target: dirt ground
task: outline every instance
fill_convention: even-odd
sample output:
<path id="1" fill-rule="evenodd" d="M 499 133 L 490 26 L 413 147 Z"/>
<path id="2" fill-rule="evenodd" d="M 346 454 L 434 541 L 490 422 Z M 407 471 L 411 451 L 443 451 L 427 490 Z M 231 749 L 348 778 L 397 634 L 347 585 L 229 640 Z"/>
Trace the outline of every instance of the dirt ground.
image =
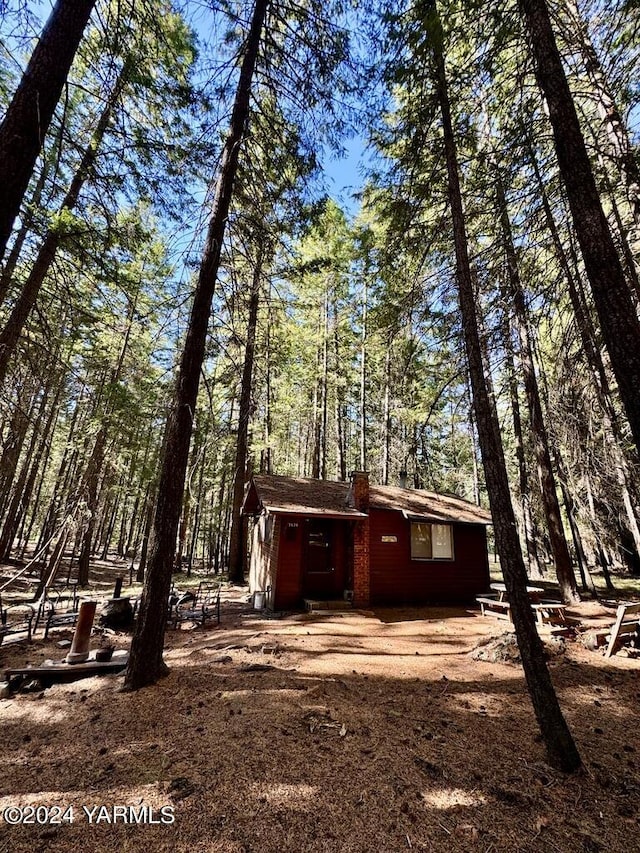
<path id="1" fill-rule="evenodd" d="M 640 849 L 639 660 L 617 655 L 609 661 L 572 640 L 550 662 L 553 680 L 584 762 L 584 770 L 568 778 L 547 766 L 519 665 L 474 660 L 470 651 L 505 627 L 475 610 L 414 608 L 322 615 L 298 614 L 269 619 L 251 610 L 242 589 L 225 589 L 221 625 L 169 631 L 165 656 L 172 672 L 159 684 L 133 694 L 119 692 L 123 677 L 104 675 L 0 700 L 2 728 L 0 808 L 48 806 L 9 812 L 34 823 L 12 826 L 0 821 L 0 853 L 27 851 L 188 851 L 192 853 L 347 853 L 351 851 L 537 851 L 629 853 Z M 71 632 L 59 630 L 44 645 L 41 630 L 33 644 L 7 639 L 0 649 L 2 669 L 65 656 L 55 644 Z M 612 614 L 594 603 L 580 607 L 585 621 L 610 621 Z M 116 644 L 126 649 L 130 637 L 120 633 Z"/>

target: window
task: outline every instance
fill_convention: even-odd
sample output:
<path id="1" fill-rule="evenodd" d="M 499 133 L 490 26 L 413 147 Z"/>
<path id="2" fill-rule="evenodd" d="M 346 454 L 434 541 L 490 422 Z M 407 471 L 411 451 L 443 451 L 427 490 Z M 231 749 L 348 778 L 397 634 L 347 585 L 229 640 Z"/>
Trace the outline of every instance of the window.
<path id="1" fill-rule="evenodd" d="M 447 524 L 432 524 L 432 559 L 453 559 L 452 525 Z"/>
<path id="2" fill-rule="evenodd" d="M 273 539 L 274 530 L 275 522 L 275 517 L 270 514 L 265 515 L 267 516 L 263 516 L 264 522 L 264 532 L 263 541 L 265 545 L 270 545 Z"/>
<path id="3" fill-rule="evenodd" d="M 452 526 L 448 524 L 441 524 L 421 522 L 411 522 L 411 558 L 415 560 L 453 560 L 453 547 Z"/>
<path id="4" fill-rule="evenodd" d="M 427 560 L 432 558 L 431 524 L 425 523 L 411 522 L 411 555 L 412 559 L 420 559 Z"/>

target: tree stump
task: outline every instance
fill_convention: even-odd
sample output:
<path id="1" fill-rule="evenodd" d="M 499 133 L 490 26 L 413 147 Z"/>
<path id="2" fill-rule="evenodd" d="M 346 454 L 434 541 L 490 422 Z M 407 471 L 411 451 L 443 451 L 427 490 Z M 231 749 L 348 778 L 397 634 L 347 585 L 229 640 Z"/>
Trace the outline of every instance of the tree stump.
<path id="1" fill-rule="evenodd" d="M 124 628 L 128 628 L 133 624 L 134 618 L 133 608 L 131 604 L 130 598 L 126 597 L 109 599 L 103 606 L 100 617 L 100 624 L 113 629 Z"/>

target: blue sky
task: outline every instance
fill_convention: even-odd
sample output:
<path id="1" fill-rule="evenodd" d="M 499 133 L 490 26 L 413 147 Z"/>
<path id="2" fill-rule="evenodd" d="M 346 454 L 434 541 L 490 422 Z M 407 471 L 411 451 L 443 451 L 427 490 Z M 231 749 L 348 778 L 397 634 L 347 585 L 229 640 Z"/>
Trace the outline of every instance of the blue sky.
<path id="1" fill-rule="evenodd" d="M 359 202 L 352 196 L 361 189 L 364 182 L 363 172 L 369 159 L 364 146 L 364 140 L 359 134 L 344 142 L 346 153 L 344 157 L 340 158 L 328 153 L 323 164 L 328 179 L 330 195 L 340 204 L 349 216 L 355 216 L 359 209 Z"/>

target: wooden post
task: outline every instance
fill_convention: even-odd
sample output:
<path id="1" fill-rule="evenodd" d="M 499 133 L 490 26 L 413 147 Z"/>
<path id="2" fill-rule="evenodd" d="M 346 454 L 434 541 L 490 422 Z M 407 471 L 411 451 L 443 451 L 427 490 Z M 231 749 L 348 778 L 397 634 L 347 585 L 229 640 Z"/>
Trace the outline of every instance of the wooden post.
<path id="1" fill-rule="evenodd" d="M 97 601 L 85 601 L 80 605 L 80 609 L 71 648 L 65 659 L 68 664 L 82 663 L 88 659 L 89 655 L 90 637 L 96 610 Z"/>

